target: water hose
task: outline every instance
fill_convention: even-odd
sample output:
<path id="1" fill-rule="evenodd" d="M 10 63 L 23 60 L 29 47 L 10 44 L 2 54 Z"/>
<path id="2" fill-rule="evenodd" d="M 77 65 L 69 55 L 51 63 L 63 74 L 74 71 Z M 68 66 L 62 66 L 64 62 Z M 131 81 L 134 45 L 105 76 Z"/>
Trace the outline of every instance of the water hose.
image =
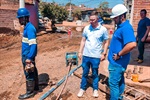
<path id="1" fill-rule="evenodd" d="M 68 77 L 72 75 L 73 73 L 74 72 L 79 68 L 82 66 L 80 65 L 70 71 L 68 75 L 64 76 L 55 86 L 55 87 L 52 88 L 40 97 L 38 100 L 43 100 L 47 97 L 55 90 L 66 80 L 67 76 L 68 76 Z"/>

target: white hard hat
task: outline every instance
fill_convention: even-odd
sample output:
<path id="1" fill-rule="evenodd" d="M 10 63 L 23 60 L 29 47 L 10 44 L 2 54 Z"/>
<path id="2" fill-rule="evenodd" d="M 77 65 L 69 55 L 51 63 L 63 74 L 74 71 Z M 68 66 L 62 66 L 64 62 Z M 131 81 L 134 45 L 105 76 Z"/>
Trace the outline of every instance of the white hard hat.
<path id="1" fill-rule="evenodd" d="M 122 4 L 118 4 L 112 8 L 112 16 L 111 14 L 110 18 L 114 18 L 125 13 L 126 11 L 127 13 L 127 8 Z"/>

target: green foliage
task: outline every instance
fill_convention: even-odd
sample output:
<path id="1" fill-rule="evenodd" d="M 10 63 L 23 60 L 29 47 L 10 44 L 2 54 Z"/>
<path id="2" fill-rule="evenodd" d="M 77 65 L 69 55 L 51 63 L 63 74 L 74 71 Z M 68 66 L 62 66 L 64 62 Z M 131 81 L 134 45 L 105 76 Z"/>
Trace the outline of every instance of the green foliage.
<path id="1" fill-rule="evenodd" d="M 69 2 L 69 3 L 66 4 L 66 6 L 70 6 L 70 4 L 73 6 L 75 6 L 75 4 L 73 4 Z"/>
<path id="2" fill-rule="evenodd" d="M 100 2 L 99 8 L 104 9 L 108 9 L 109 5 L 109 3 L 107 2 L 102 2 L 101 4 Z"/>
<path id="3" fill-rule="evenodd" d="M 73 16 L 74 17 L 75 17 L 79 19 L 81 19 L 82 14 L 80 9 L 76 9 L 75 11 L 74 9 Z"/>
<path id="4" fill-rule="evenodd" d="M 110 19 L 110 12 L 108 12 L 109 7 L 109 3 L 107 2 L 101 2 L 99 6 L 100 7 L 96 9 L 100 12 L 100 15 L 102 18 L 105 24 L 109 24 L 113 21 Z"/>
<path id="5" fill-rule="evenodd" d="M 107 2 L 101 2 L 99 6 L 100 7 L 96 9 L 100 12 L 100 16 L 102 17 L 106 14 L 109 12 L 106 12 L 108 8 L 109 10 L 108 6 L 109 8 L 109 3 Z"/>
<path id="6" fill-rule="evenodd" d="M 47 3 L 43 2 L 39 4 L 39 8 L 41 13 L 44 17 L 48 17 L 49 19 L 56 20 L 56 18 L 59 22 L 63 22 L 62 21 L 67 19 L 68 13 L 66 10 L 65 8 L 64 10 L 64 8 L 60 6 L 55 4 L 56 3 Z"/>

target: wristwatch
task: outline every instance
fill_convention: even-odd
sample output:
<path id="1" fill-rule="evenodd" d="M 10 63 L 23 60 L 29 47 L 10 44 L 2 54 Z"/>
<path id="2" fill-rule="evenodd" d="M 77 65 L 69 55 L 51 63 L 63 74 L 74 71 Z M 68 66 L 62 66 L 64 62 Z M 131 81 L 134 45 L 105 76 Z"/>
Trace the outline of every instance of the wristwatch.
<path id="1" fill-rule="evenodd" d="M 120 57 L 119 52 L 117 54 L 118 57 Z"/>
<path id="2" fill-rule="evenodd" d="M 105 56 L 108 54 L 103 54 Z"/>

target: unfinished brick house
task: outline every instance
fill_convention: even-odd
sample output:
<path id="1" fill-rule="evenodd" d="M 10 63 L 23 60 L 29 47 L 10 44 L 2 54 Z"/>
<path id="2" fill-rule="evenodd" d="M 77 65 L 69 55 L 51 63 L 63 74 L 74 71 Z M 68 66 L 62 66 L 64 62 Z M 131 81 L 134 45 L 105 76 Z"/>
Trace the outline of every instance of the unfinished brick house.
<path id="1" fill-rule="evenodd" d="M 146 9 L 147 11 L 147 17 L 150 18 L 150 0 L 125 0 L 125 2 L 124 0 L 125 4 L 129 10 L 128 15 L 129 20 L 130 18 L 130 22 L 133 26 L 135 33 L 136 35 L 138 23 L 141 18 L 140 15 L 140 10 L 142 9 Z"/>
<path id="2" fill-rule="evenodd" d="M 19 7 L 19 5 L 17 4 L 19 4 L 18 0 L 14 2 L 13 2 L 9 0 L 1 0 L 0 3 L 0 27 L 5 27 L 9 28 L 14 29 L 14 27 L 13 20 L 16 19 L 16 12 Z"/>
<path id="3" fill-rule="evenodd" d="M 14 26 L 14 20 L 18 20 L 16 17 L 16 13 L 19 7 L 19 0 L 0 0 L 0 17 L 1 15 L 0 20 L 0 27 L 4 27 L 12 29 L 16 28 Z M 30 14 L 31 15 L 30 20 L 37 29 L 38 29 L 38 6 L 39 0 L 29 0 L 30 1 L 28 4 L 26 1 L 29 1 L 27 0 L 25 0 L 25 7 L 29 10 Z M 34 4 L 30 3 L 31 1 L 34 1 Z"/>

